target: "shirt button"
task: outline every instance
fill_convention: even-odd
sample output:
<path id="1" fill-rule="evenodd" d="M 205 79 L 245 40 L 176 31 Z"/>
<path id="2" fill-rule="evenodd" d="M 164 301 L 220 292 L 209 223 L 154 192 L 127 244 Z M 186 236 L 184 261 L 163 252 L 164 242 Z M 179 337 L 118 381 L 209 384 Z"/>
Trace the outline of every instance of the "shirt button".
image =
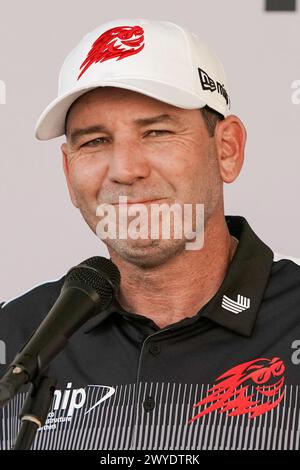
<path id="1" fill-rule="evenodd" d="M 161 349 L 158 343 L 152 342 L 151 344 L 150 342 L 149 348 L 149 352 L 155 356 L 157 356 L 161 351 Z"/>
<path id="2" fill-rule="evenodd" d="M 155 407 L 155 402 L 153 398 L 148 396 L 145 400 L 143 404 L 144 410 L 147 412 L 152 412 Z"/>

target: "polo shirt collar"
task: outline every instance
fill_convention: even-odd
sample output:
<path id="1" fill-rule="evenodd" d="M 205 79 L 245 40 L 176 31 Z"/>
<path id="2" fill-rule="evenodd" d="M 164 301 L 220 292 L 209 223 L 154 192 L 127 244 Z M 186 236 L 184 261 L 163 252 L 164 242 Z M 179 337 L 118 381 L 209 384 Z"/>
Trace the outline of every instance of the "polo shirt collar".
<path id="1" fill-rule="evenodd" d="M 270 275 L 273 261 L 273 251 L 261 241 L 251 228 L 246 219 L 240 216 L 225 216 L 230 234 L 237 238 L 239 242 L 235 253 L 223 282 L 217 292 L 197 314 L 190 318 L 182 320 L 177 323 L 181 325 L 196 321 L 204 317 L 243 336 L 251 336 L 254 328 L 257 316 Z M 93 318 L 86 324 L 85 333 L 89 332 L 99 325 L 112 313 L 118 313 L 129 318 L 133 318 L 147 320 L 143 316 L 125 311 L 115 299 L 107 309 Z M 176 327 L 176 323 L 170 328 Z"/>
<path id="2" fill-rule="evenodd" d="M 229 266 L 228 271 L 219 289 L 215 295 L 203 308 L 201 314 L 205 317 L 239 334 L 250 337 L 253 331 L 258 313 L 270 275 L 273 261 L 273 253 L 271 249 L 261 241 L 251 228 L 245 218 L 238 216 L 227 216 L 226 220 L 230 233 L 238 239 L 239 243 L 234 256 Z"/>

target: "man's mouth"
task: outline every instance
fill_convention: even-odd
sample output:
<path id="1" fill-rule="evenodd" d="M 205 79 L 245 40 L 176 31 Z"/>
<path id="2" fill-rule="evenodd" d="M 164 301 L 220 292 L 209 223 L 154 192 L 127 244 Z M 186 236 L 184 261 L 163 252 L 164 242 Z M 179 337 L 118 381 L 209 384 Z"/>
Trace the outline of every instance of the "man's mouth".
<path id="1" fill-rule="evenodd" d="M 161 199 L 150 199 L 144 200 L 146 199 L 140 200 L 129 200 L 125 202 L 120 202 L 112 203 L 112 205 L 128 205 L 139 204 L 143 204 L 158 203 L 165 200 L 165 198 L 161 198 Z"/>

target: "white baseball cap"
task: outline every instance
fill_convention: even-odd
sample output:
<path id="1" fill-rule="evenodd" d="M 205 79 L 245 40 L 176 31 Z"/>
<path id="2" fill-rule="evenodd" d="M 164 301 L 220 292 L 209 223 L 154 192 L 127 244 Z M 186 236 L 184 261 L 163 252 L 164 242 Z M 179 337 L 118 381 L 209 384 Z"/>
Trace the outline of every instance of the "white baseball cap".
<path id="1" fill-rule="evenodd" d="M 180 108 L 197 109 L 207 105 L 224 116 L 228 115 L 230 106 L 223 66 L 214 53 L 194 34 L 171 22 L 142 19 L 120 19 L 103 24 L 84 36 L 80 43 L 68 54 L 60 70 L 57 98 L 49 104 L 38 119 L 35 129 L 35 137 L 41 141 L 61 136 L 65 131 L 65 119 L 69 108 L 78 97 L 97 87 L 110 86 L 132 90 Z"/>

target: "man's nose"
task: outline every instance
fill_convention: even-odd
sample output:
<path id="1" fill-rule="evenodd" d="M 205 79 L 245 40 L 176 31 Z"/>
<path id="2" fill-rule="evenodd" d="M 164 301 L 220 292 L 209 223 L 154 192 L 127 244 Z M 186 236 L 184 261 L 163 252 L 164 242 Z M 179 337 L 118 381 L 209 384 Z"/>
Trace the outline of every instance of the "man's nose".
<path id="1" fill-rule="evenodd" d="M 113 149 L 109 163 L 108 177 L 111 181 L 123 184 L 131 184 L 140 178 L 146 178 L 150 172 L 150 165 L 142 151 L 141 146 L 130 141 L 123 141 L 121 142 L 114 142 Z"/>

